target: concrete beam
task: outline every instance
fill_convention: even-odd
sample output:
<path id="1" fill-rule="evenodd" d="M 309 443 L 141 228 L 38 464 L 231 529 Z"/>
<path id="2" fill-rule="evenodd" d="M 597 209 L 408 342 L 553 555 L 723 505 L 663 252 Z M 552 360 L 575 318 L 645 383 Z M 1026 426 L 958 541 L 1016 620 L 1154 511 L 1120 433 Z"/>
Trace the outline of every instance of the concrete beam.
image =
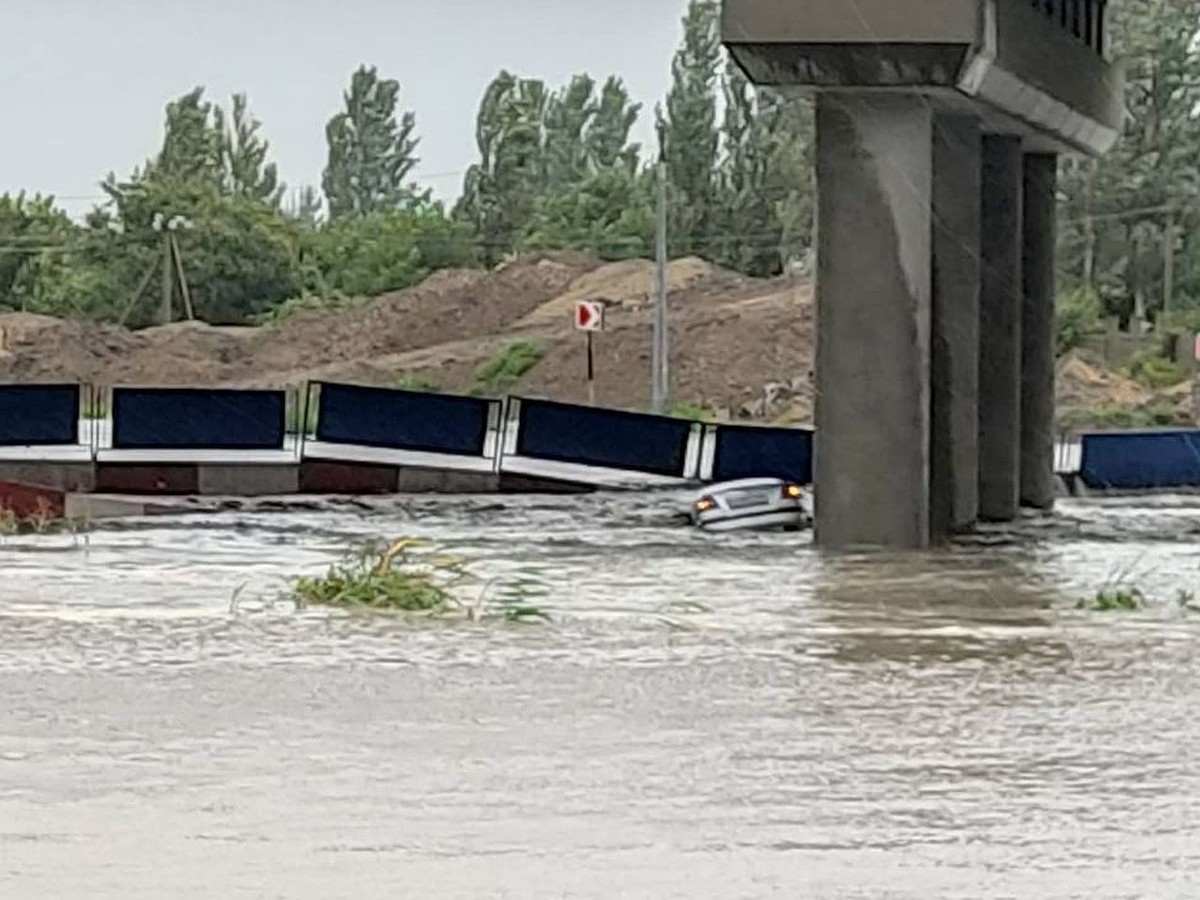
<path id="1" fill-rule="evenodd" d="M 1019 509 L 1020 468 L 1021 332 L 1023 155 L 1020 138 L 988 135 L 983 138 L 981 247 L 982 279 L 980 309 L 979 430 L 979 515 L 984 520 L 1001 522 L 1015 520 Z"/>
<path id="2" fill-rule="evenodd" d="M 998 130 L 1017 132 L 1057 147 L 1101 155 L 1118 138 L 1124 116 L 1122 72 L 1105 58 L 1098 26 L 1102 14 L 1097 0 L 1073 0 L 1068 16 L 1059 15 L 1066 0 L 1053 5 L 1003 0 L 723 0 L 721 36 L 732 55 L 753 83 L 825 89 L 907 88 L 924 92 L 931 101 L 964 100 L 982 116 L 1000 115 L 1010 121 Z"/>
<path id="3" fill-rule="evenodd" d="M 831 549 L 876 546 L 919 549 L 929 543 L 929 460 L 933 114 L 928 103 L 918 96 L 855 93 L 820 95 L 817 108 L 818 221 L 816 463 L 816 541 Z"/>
<path id="4" fill-rule="evenodd" d="M 978 513 L 978 423 L 980 298 L 981 138 L 976 122 L 967 116 L 939 116 L 934 123 L 933 164 L 933 251 L 931 385 L 931 529 L 934 540 L 942 540 L 975 524 Z"/>
<path id="5" fill-rule="evenodd" d="M 1024 160 L 1023 203 L 1023 293 L 1021 333 L 1021 420 L 1020 499 L 1023 506 L 1045 511 L 1053 507 L 1056 490 L 1054 471 L 1055 424 L 1055 271 L 1057 156 L 1045 154 L 1029 154 Z"/>

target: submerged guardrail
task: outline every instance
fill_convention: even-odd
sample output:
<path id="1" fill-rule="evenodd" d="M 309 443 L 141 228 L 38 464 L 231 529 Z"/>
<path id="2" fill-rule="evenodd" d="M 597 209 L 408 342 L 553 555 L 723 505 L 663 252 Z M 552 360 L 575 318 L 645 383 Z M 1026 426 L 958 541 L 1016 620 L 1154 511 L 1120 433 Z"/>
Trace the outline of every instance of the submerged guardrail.
<path id="1" fill-rule="evenodd" d="M 120 386 L 111 390 L 76 384 L 0 384 L 0 462 L 70 462 L 194 464 L 297 464 L 305 461 L 535 478 L 589 486 L 660 485 L 733 480 L 748 477 L 778 477 L 807 484 L 813 481 L 815 442 L 811 429 L 732 424 L 701 424 L 690 420 L 522 397 L 490 399 L 321 381 L 306 385 L 298 395 L 280 390 Z M 1058 444 L 1055 470 L 1094 490 L 1164 490 L 1200 487 L 1200 430 L 1166 429 L 1154 431 L 1096 432 Z"/>

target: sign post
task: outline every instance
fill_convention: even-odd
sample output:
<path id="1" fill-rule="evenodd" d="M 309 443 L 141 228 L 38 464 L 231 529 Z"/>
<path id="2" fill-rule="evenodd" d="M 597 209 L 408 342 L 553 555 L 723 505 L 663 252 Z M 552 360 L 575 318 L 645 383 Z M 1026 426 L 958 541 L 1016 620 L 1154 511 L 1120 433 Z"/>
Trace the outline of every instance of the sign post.
<path id="1" fill-rule="evenodd" d="M 575 305 L 574 320 L 576 330 L 584 332 L 586 339 L 586 368 L 588 399 L 589 405 L 595 405 L 595 377 L 593 337 L 596 331 L 603 331 L 604 321 L 604 304 L 593 301 L 580 301 Z"/>

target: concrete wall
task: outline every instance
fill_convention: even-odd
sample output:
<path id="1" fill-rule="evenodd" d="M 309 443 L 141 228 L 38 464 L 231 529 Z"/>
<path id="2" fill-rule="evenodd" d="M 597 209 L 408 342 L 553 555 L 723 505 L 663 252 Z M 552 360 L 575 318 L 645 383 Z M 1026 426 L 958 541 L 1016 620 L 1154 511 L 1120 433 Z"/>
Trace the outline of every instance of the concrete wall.
<path id="1" fill-rule="evenodd" d="M 299 492 L 299 465 L 263 465 L 255 466 L 233 465 L 202 465 L 197 468 L 197 494 L 209 496 L 229 496 L 246 497 L 294 494 Z"/>
<path id="2" fill-rule="evenodd" d="M 89 461 L 83 462 L 0 462 L 0 479 L 14 483 L 52 488 L 68 492 L 87 492 L 95 489 L 95 474 L 93 464 Z"/>

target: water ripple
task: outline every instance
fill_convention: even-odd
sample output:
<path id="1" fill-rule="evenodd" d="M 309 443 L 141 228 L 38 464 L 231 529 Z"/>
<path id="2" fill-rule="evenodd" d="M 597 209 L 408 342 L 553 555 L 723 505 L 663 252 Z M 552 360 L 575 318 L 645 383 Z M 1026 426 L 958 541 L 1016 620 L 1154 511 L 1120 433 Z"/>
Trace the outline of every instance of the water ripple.
<path id="1" fill-rule="evenodd" d="M 383 883 L 415 896 L 947 898 L 1193 896 L 1189 874 L 1200 870 L 1200 832 L 1191 813 L 1200 773 L 1186 749 L 1196 743 L 1199 619 L 1173 601 L 1179 591 L 1200 588 L 1200 500 L 1184 498 L 1065 503 L 1057 516 L 984 531 L 951 550 L 912 556 L 821 556 L 802 535 L 706 535 L 675 525 L 680 494 L 568 498 L 387 498 L 352 504 L 240 504 L 217 513 L 119 523 L 85 535 L 6 538 L 0 545 L 0 823 L 5 897 L 377 896 Z M 292 608 L 283 597 L 289 577 L 319 571 L 353 543 L 403 534 L 431 537 L 468 558 L 489 578 L 535 573 L 549 588 L 549 626 L 435 624 Z M 1076 610 L 1079 596 L 1130 579 L 1159 602 L 1130 616 Z"/>

